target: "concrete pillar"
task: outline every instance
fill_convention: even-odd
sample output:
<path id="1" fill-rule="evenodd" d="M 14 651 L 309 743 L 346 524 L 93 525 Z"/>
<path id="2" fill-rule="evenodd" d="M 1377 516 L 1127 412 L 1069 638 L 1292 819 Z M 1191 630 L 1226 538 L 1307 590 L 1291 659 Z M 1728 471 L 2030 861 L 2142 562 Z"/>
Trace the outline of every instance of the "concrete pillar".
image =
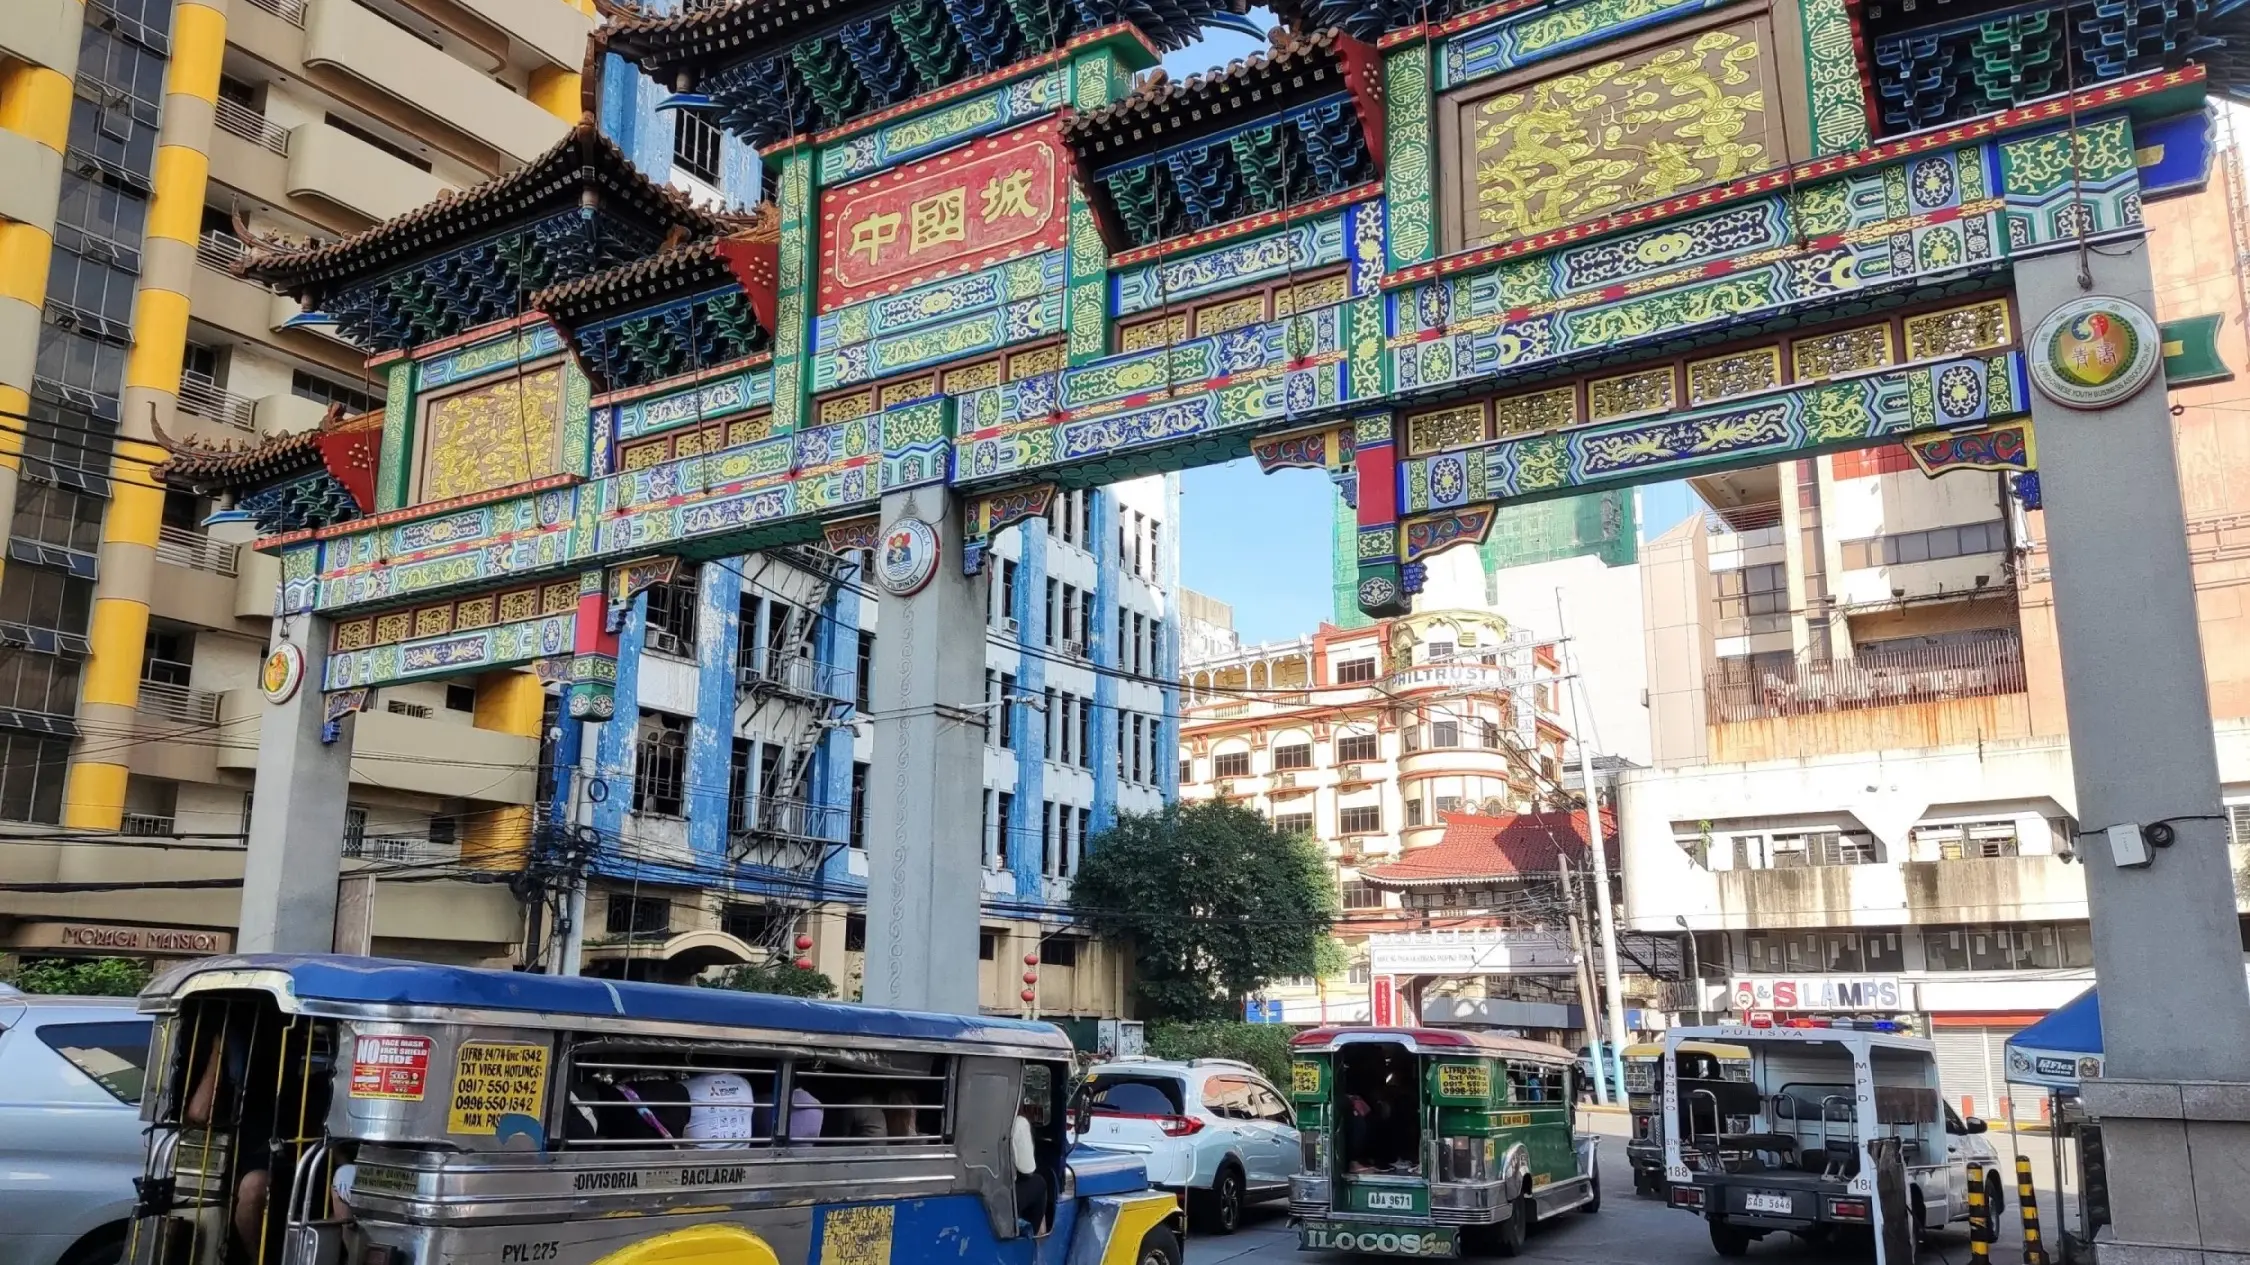
<path id="1" fill-rule="evenodd" d="M 329 620 L 309 615 L 277 620 L 274 645 L 290 639 L 302 650 L 303 679 L 290 698 L 266 708 L 261 719 L 259 755 L 246 856 L 238 946 L 242 952 L 326 953 L 335 945 L 338 897 L 355 716 L 340 719 L 334 742 L 323 742 L 325 699 L 320 687 L 332 631 Z"/>
<path id="2" fill-rule="evenodd" d="M 2097 975 L 2102 987 L 2105 1075 L 2083 1087 L 2088 1112 L 2102 1119 L 2114 1221 L 2098 1249 L 2102 1262 L 2250 1261 L 2250 1211 L 2239 1198 L 2239 1175 L 2250 1166 L 2250 1017 L 2189 554 L 2186 546 L 2172 423 L 2160 379 L 2102 407 L 2067 407 L 2038 387 L 2032 401 L 2051 555 L 2056 618 Z M 2014 272 L 2028 358 L 2034 370 L 2099 327 L 2043 331 L 2040 323 L 2064 304 L 2098 296 L 2154 312 L 2146 239 L 2019 261 Z M 2114 825 L 2167 822 L 2178 838 L 2143 867 L 2122 868 L 2101 832 Z M 2142 337 L 2155 342 L 2152 317 Z"/>
<path id="3" fill-rule="evenodd" d="M 189 297 L 208 174 L 208 152 L 226 36 L 226 0 L 180 0 L 174 9 L 171 52 L 133 315 L 134 345 L 127 361 L 112 471 L 112 502 L 105 517 L 80 711 L 85 744 L 109 753 L 109 759 L 74 759 L 65 791 L 64 826 L 114 831 L 120 825 L 128 776 L 119 739 L 133 733 L 164 491 L 150 477 L 150 467 L 169 455 L 153 441 L 152 418 L 170 423 L 176 402 L 189 317 Z"/>
<path id="4" fill-rule="evenodd" d="M 986 599 L 983 579 L 962 574 L 962 506 L 950 491 L 932 486 L 886 494 L 873 571 L 883 597 L 881 627 L 873 652 L 875 715 L 867 813 L 869 888 L 864 999 L 871 1004 L 961 1013 L 977 1012 L 977 953 L 981 860 L 980 822 L 984 736 L 991 709 L 982 707 Z"/>

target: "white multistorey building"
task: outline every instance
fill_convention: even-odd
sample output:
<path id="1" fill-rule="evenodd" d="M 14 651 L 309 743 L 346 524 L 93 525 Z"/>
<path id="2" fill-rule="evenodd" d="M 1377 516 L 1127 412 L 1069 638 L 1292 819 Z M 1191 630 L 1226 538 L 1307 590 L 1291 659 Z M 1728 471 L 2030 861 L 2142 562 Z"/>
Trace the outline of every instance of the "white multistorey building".
<path id="1" fill-rule="evenodd" d="M 2077 821 L 2040 513 L 2026 508 L 2006 476 L 1967 469 L 1929 478 L 1897 448 L 1810 459 L 1695 481 L 1712 511 L 1652 541 L 1643 552 L 1653 766 L 1620 775 L 1626 906 L 1631 929 L 1681 938 L 1692 927 L 1702 989 L 1676 984 L 1667 999 L 1676 1016 L 1856 1012 L 1902 1016 L 1937 1043 L 1947 1094 L 1961 1110 L 1997 1116 L 2008 1107 L 2003 1041 L 2091 984 L 2093 957 L 2077 830 L 2107 825 Z M 2250 727 L 2225 717 L 2217 722 L 2223 776 L 2234 800 L 2250 778 Z M 2207 627 L 2217 707 L 2227 706 L 2241 653 Z M 2230 611 L 2236 598 L 2206 567 L 2198 582 Z"/>

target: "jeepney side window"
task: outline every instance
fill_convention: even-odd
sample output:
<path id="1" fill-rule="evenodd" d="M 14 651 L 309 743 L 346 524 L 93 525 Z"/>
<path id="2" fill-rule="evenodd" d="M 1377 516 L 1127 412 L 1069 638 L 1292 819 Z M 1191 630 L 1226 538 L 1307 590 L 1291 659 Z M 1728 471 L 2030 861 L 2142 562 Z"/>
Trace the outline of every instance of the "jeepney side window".
<path id="1" fill-rule="evenodd" d="M 774 1140 L 777 1093 L 783 1061 L 779 1056 L 716 1043 L 670 1042 L 622 1042 L 581 1039 L 570 1047 L 564 1080 L 567 1092 L 560 1146 L 564 1149 L 692 1147 L 715 1148 L 770 1144 Z M 800 1110 L 790 1126 L 793 1133 L 808 1126 L 818 1131 L 819 1113 Z"/>
<path id="2" fill-rule="evenodd" d="M 950 1108 L 951 1060 L 947 1056 L 912 1052 L 839 1050 L 812 1057 L 798 1055 L 791 1061 L 791 1142 L 843 1143 L 934 1144 L 950 1141 L 954 1133 Z M 810 1098 L 819 1105 L 821 1124 L 810 1130 L 800 1125 Z"/>

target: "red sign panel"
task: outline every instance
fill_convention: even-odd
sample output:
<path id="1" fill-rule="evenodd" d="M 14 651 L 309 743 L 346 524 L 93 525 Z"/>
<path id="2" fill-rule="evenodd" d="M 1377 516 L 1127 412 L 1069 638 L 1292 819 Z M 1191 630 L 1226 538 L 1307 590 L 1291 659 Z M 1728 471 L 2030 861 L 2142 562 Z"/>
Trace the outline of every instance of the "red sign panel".
<path id="1" fill-rule="evenodd" d="M 1396 1022 L 1396 1005 L 1397 995 L 1394 977 L 1387 975 L 1372 976 L 1371 1019 L 1372 1024 L 1379 1027 L 1394 1026 Z"/>
<path id="2" fill-rule="evenodd" d="M 355 1040 L 349 1093 L 352 1098 L 420 1101 L 425 1097 L 432 1040 L 421 1035 L 359 1035 Z"/>
<path id="3" fill-rule="evenodd" d="M 1062 247 L 1067 231 L 1066 169 L 1050 125 L 1041 124 L 982 140 L 948 153 L 824 193 L 821 197 L 821 275 L 818 300 L 821 311 L 952 275 L 967 273 L 1030 253 Z"/>

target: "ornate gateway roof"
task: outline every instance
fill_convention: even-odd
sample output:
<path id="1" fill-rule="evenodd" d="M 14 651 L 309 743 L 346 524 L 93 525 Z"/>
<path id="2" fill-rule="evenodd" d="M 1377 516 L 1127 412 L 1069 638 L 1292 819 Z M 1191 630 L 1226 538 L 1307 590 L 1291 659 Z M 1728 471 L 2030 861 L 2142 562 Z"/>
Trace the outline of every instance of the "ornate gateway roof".
<path id="1" fill-rule="evenodd" d="M 571 335 L 582 366 L 599 392 L 637 386 L 739 360 L 767 347 L 774 318 L 778 217 L 772 204 L 763 204 L 737 233 L 670 247 L 646 258 L 545 289 L 530 296 L 530 304 Z"/>
<path id="2" fill-rule="evenodd" d="M 314 429 L 267 437 L 253 444 L 214 446 L 183 437 L 171 437 L 157 426 L 156 440 L 171 456 L 151 473 L 165 483 L 199 493 L 233 496 L 237 508 L 253 515 L 263 533 L 271 534 L 346 521 L 370 511 L 375 503 L 375 478 L 383 431 L 383 413 L 377 411 L 346 417 L 341 405 L 333 405 Z"/>
<path id="3" fill-rule="evenodd" d="M 732 224 L 697 207 L 680 192 L 650 182 L 587 115 L 557 146 L 517 171 L 453 194 L 336 242 L 306 247 L 262 241 L 236 269 L 335 320 L 345 335 L 380 352 L 432 341 L 521 314 L 531 292 L 651 253 L 674 232 L 697 237 L 723 235 Z"/>
<path id="4" fill-rule="evenodd" d="M 617 53 L 665 86 L 706 98 L 723 126 L 758 146 L 770 145 L 796 135 L 831 128 L 1062 47 L 1075 37 L 1128 23 L 1163 52 L 1187 46 L 1206 25 L 1225 23 L 1246 11 L 1246 0 L 861 0 L 737 0 L 728 4 L 663 17 L 625 16 L 596 30 L 593 48 Z"/>
<path id="5" fill-rule="evenodd" d="M 1072 118 L 1063 130 L 1113 250 L 1127 250 L 1334 194 L 1378 177 L 1382 165 L 1384 118 L 1381 69 L 1373 47 L 1334 29 L 1300 37 L 1278 28 L 1270 33 L 1271 51 L 1205 74 L 1174 80 L 1158 69 L 1123 100 Z"/>

